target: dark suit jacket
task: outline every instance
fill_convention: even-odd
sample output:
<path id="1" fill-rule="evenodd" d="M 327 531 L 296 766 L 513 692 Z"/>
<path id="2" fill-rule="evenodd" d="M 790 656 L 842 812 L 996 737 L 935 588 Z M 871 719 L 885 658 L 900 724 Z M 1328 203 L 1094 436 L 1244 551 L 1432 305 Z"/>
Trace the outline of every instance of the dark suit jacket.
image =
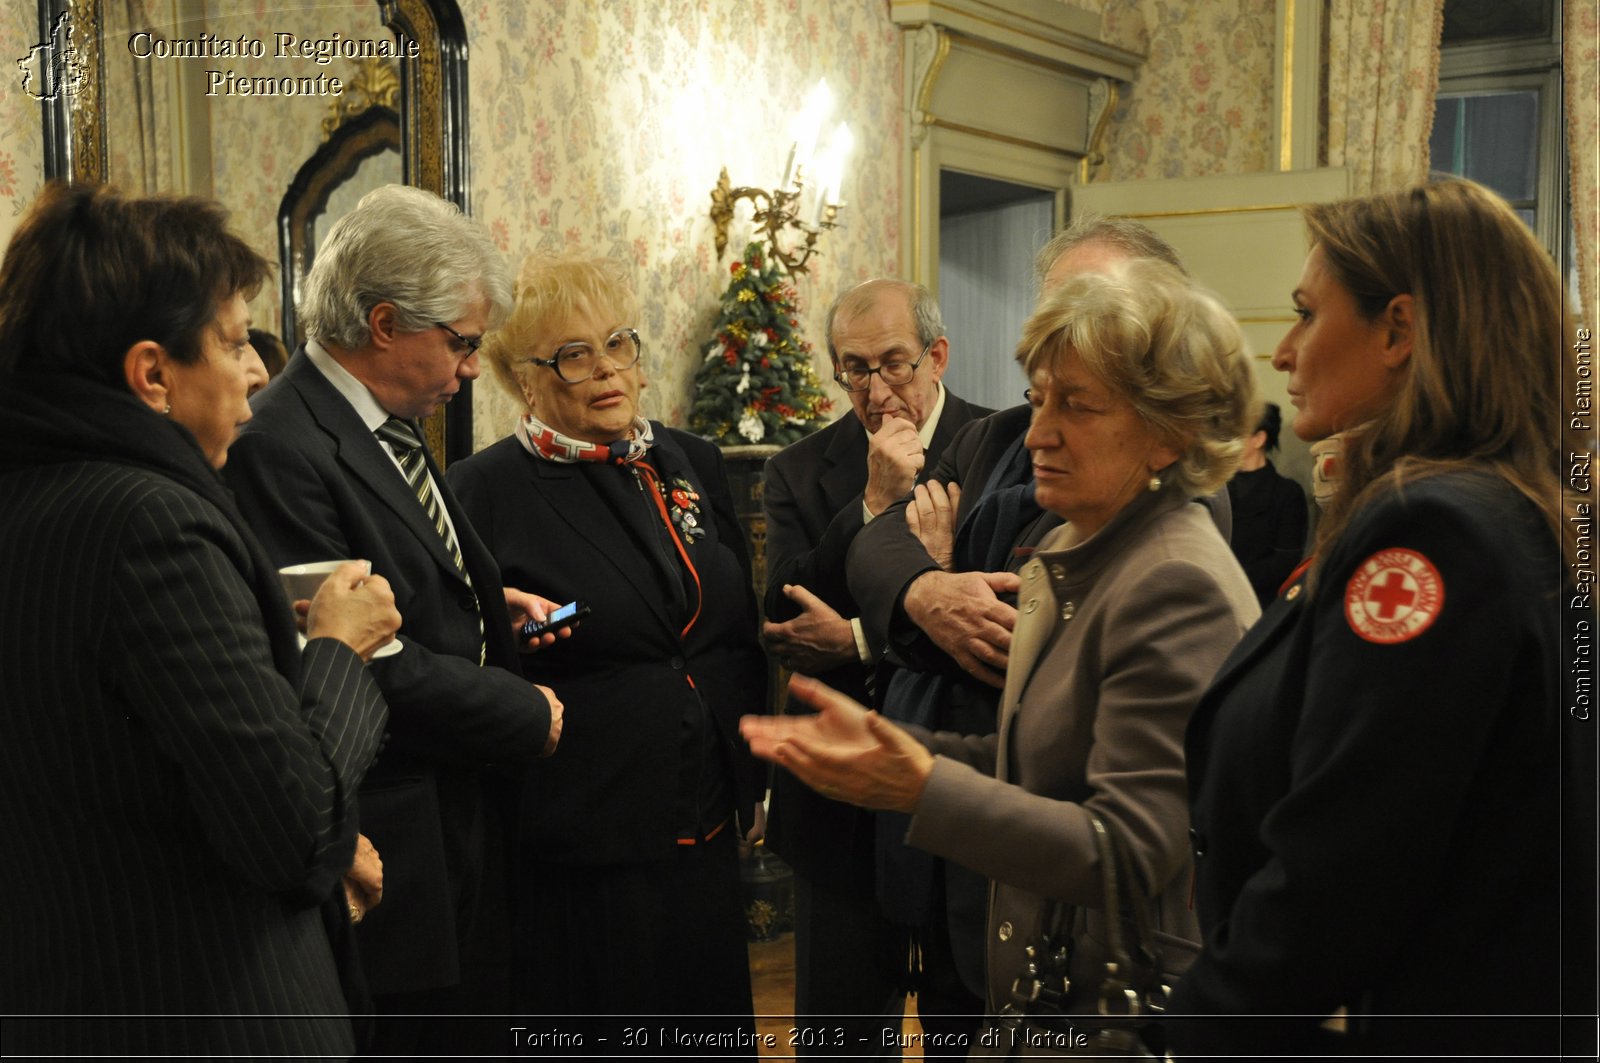
<path id="1" fill-rule="evenodd" d="M 87 407 L 69 402 L 40 425 L 17 424 L 42 409 L 0 409 L 0 667 L 5 708 L 0 720 L 0 1013 L 64 1015 L 56 1021 L 10 1016 L 1 1025 L 5 1054 L 346 1056 L 355 1048 L 329 940 L 316 905 L 335 889 L 353 854 L 352 794 L 378 746 L 385 716 L 383 701 L 357 655 L 334 639 L 314 639 L 302 655 L 271 564 L 227 513 L 226 491 L 195 448 L 188 463 L 211 484 L 205 496 L 145 464 L 127 463 L 131 443 L 120 425 L 102 460 L 60 458 L 28 464 L 19 453 Z M 139 415 L 174 448 L 193 448 L 192 437 L 141 408 Z M 108 422 L 97 412 L 92 422 L 62 428 L 69 447 Z"/>
<path id="2" fill-rule="evenodd" d="M 907 525 L 904 515 L 906 500 L 899 501 L 874 520 L 853 543 L 847 562 L 848 586 L 859 605 L 864 631 L 870 644 L 879 652 L 890 649 L 916 667 L 968 680 L 938 648 L 909 625 L 899 606 L 906 589 L 917 576 L 937 567 Z M 1024 403 L 971 422 L 957 435 L 927 479 L 959 483 L 963 492 L 955 518 L 957 528 L 983 496 L 983 488 L 1012 444 L 1024 436 L 1030 423 L 1031 408 Z M 1225 542 L 1232 536 L 1232 518 L 1226 489 L 1202 499 Z M 1032 546 L 1062 519 L 1048 512 L 1015 546 Z"/>
<path id="3" fill-rule="evenodd" d="M 675 555 L 662 564 L 650 556 L 663 548 L 618 515 L 617 503 L 645 503 L 627 470 L 597 463 L 561 464 L 534 457 L 511 437 L 451 466 L 449 477 L 463 507 L 511 581 L 559 601 L 583 600 L 593 610 L 568 637 L 530 657 L 529 674 L 558 691 L 567 707 L 559 752 L 529 771 L 518 826 L 522 852 L 539 862 L 620 863 L 671 858 L 676 849 L 675 798 L 679 793 L 685 715 L 702 699 L 717 733 L 727 783 L 746 827 L 765 780 L 737 731 L 739 716 L 764 711 L 767 669 L 756 639 L 756 608 L 745 549 L 718 448 L 688 433 L 656 425 L 649 459 L 669 493 L 680 478 L 699 496 L 697 524 L 706 534 L 684 542 L 698 573 L 703 605 L 688 635 L 681 634 L 693 597 L 671 586 L 683 568 Z"/>
<path id="4" fill-rule="evenodd" d="M 794 617 L 799 611 L 782 593 L 783 584 L 801 584 L 847 617 L 859 615 L 845 579 L 845 556 L 855 536 L 863 529 L 862 504 L 867 478 L 867 432 L 857 417 L 848 414 L 822 430 L 785 448 L 766 462 L 763 493 L 767 530 L 766 616 L 777 623 Z M 993 411 L 969 403 L 947 391 L 945 405 L 929 447 L 921 480 L 926 478 L 964 425 Z"/>
<path id="5" fill-rule="evenodd" d="M 853 539 L 863 530 L 862 501 L 867 479 L 867 432 L 857 417 L 849 413 L 826 428 L 785 448 L 766 463 L 763 494 L 767 533 L 766 616 L 778 622 L 793 618 L 799 611 L 781 591 L 785 583 L 803 585 L 847 618 L 859 616 L 859 609 L 845 582 L 845 558 Z M 838 888 L 870 888 L 870 816 L 850 805 L 826 800 L 782 770 L 776 770 L 768 844 L 805 875 Z M 949 393 L 926 455 L 923 480 L 964 425 L 991 412 Z M 860 701 L 868 701 L 865 666 L 847 665 L 818 678 Z M 852 861 L 848 854 L 864 846 L 866 856 Z"/>
<path id="6" fill-rule="evenodd" d="M 361 826 L 385 862 L 385 898 L 358 928 L 362 957 L 375 995 L 451 986 L 458 982 L 461 939 L 479 907 L 503 904 L 504 882 L 484 878 L 489 846 L 502 846 L 484 797 L 482 771 L 489 765 L 530 763 L 541 752 L 549 730 L 549 706 L 521 674 L 504 608 L 500 572 L 429 459 L 457 532 L 459 545 L 482 608 L 489 667 L 478 666 L 480 638 L 474 593 L 463 581 L 438 534 L 380 442 L 301 350 L 281 376 L 253 399 L 254 418 L 231 450 L 225 473 L 246 516 L 279 565 L 343 558 L 367 559 L 391 583 L 402 618 L 402 652 L 369 665 L 392 709 L 387 745 L 361 791 Z"/>
<path id="7" fill-rule="evenodd" d="M 1225 488 L 1235 516 L 1231 546 L 1249 578 L 1263 608 L 1273 601 L 1284 582 L 1307 552 L 1308 511 L 1305 493 L 1297 482 L 1280 475 L 1269 459 L 1260 470 L 1236 473 Z"/>
<path id="8" fill-rule="evenodd" d="M 847 561 L 848 584 L 859 607 L 864 630 L 871 646 L 880 652 L 890 647 L 892 633 L 902 633 L 897 649 L 915 665 L 938 671 L 944 656 L 926 637 L 914 642 L 915 630 L 908 631 L 899 607 L 906 588 L 918 576 L 937 567 L 905 521 L 906 500 L 901 500 L 879 515 L 853 542 Z M 943 452 L 927 479 L 960 484 L 963 492 L 955 518 L 957 527 L 979 501 L 983 487 L 1010 446 L 1026 432 L 1031 414 L 1030 407 L 1023 405 L 988 415 L 966 425 Z M 1046 529 L 1060 523 L 1059 518 L 1045 517 Z"/>

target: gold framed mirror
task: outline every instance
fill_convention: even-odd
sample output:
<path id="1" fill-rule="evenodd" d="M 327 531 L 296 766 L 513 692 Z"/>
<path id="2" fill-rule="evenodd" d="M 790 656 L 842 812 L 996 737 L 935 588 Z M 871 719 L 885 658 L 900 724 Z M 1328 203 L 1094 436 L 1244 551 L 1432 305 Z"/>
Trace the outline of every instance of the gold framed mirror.
<path id="1" fill-rule="evenodd" d="M 244 172 L 277 182 L 276 192 L 248 198 L 248 228 L 262 249 L 291 247 L 279 230 L 278 210 L 289 185 L 320 147 L 314 144 L 282 149 L 265 135 L 257 138 L 253 155 L 241 161 L 237 152 L 219 152 L 214 166 L 209 150 L 188 150 L 213 127 L 208 98 L 219 96 L 218 84 L 205 82 L 207 60 L 159 63 L 161 32 L 138 28 L 146 8 L 158 8 L 185 39 L 201 38 L 209 24 L 251 17 L 222 9 L 231 6 L 218 0 L 162 0 L 154 5 L 117 0 L 38 0 L 40 27 L 46 41 L 59 31 L 69 40 L 77 78 L 73 89 L 43 103 L 46 178 L 82 182 L 115 181 L 129 190 L 190 192 L 224 199 L 238 220 L 241 207 L 215 192 L 232 190 L 230 175 Z M 270 42 L 278 29 L 303 33 L 319 16 L 346 38 L 380 37 L 416 43 L 398 58 L 399 98 L 395 113 L 403 183 L 432 191 L 468 211 L 467 46 L 465 27 L 456 0 L 376 0 L 369 6 L 346 1 L 266 13 L 255 38 Z M 471 394 L 464 384 L 462 396 L 424 423 L 427 440 L 441 466 L 472 451 Z M 231 117 L 215 121 L 217 129 L 232 134 L 252 123 Z M 329 129 L 330 135 L 349 122 L 349 100 Z M 293 347 L 292 310 L 278 330 Z M 249 101 L 257 109 L 278 106 L 280 101 Z M 292 260 L 285 259 L 282 266 L 292 281 Z M 296 120 L 294 130 L 316 128 Z"/>

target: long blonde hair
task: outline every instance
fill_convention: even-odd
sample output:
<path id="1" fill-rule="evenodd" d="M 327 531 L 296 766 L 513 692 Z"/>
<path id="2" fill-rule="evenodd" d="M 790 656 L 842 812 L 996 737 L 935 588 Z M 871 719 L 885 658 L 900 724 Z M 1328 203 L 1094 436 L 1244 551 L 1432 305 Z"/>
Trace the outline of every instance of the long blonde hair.
<path id="1" fill-rule="evenodd" d="M 1424 476 L 1469 469 L 1491 471 L 1537 505 L 1571 560 L 1576 549 L 1575 528 L 1563 503 L 1562 480 L 1568 432 L 1561 384 L 1577 370 L 1565 336 L 1565 301 L 1556 267 L 1523 220 L 1497 194 L 1471 181 L 1451 178 L 1396 192 L 1306 207 L 1304 213 L 1310 234 L 1336 279 L 1351 292 L 1363 317 L 1376 321 L 1396 295 L 1410 294 L 1414 302 L 1413 346 L 1408 365 L 1377 415 L 1345 444 L 1343 481 L 1320 521 L 1315 542 L 1319 558 L 1366 503 Z"/>

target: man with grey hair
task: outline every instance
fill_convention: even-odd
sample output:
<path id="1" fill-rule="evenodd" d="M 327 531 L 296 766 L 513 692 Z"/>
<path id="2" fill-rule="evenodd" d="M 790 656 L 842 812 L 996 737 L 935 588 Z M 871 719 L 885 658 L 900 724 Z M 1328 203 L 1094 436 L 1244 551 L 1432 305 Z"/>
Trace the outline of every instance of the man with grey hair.
<path id="1" fill-rule="evenodd" d="M 252 400 L 254 416 L 231 452 L 226 474 L 243 511 L 277 565 L 333 559 L 364 559 L 392 584 L 403 619 L 398 652 L 369 665 L 392 709 L 386 745 L 359 790 L 360 828 L 381 853 L 388 887 L 385 901 L 362 920 L 356 937 L 376 1010 L 387 1017 L 506 1011 L 506 856 L 499 802 L 489 800 L 485 767 L 525 765 L 554 750 L 561 728 L 561 704 L 550 691 L 521 678 L 514 626 L 548 606 L 536 596 L 502 586 L 499 570 L 457 505 L 420 436 L 419 424 L 479 374 L 477 350 L 484 333 L 504 320 L 511 303 L 510 272 L 482 227 L 430 192 L 390 185 L 370 193 L 334 226 L 318 251 L 300 309 L 308 338 L 278 378 Z M 383 1019 L 374 1051 L 457 1054 L 475 1033 L 497 1045 L 503 1029 L 462 1029 L 414 1018 Z"/>
<path id="2" fill-rule="evenodd" d="M 852 537 L 897 499 L 907 493 L 965 422 L 989 412 L 948 393 L 940 382 L 950 355 L 939 306 L 926 288 L 903 281 L 877 278 L 847 289 L 830 306 L 825 325 L 835 379 L 849 396 L 853 414 L 792 445 L 766 462 L 764 493 L 767 532 L 764 643 L 789 668 L 817 676 L 860 700 L 868 700 L 877 653 L 862 637 L 856 606 L 845 585 L 844 561 Z M 803 1044 L 802 1054 L 859 1054 L 867 1044 L 880 1051 L 885 1023 L 899 1029 L 906 950 L 882 917 L 874 900 L 872 814 L 822 797 L 779 769 L 774 782 L 767 843 L 796 868 L 796 1018 L 846 1030 L 839 1045 Z M 931 1015 L 947 1005 L 920 1001 L 920 1010 Z"/>

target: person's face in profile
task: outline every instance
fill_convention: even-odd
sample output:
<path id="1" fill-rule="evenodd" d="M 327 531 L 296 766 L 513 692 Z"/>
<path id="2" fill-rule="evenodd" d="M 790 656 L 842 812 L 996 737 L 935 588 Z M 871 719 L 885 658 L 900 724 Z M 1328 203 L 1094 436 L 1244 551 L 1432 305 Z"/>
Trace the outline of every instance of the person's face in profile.
<path id="1" fill-rule="evenodd" d="M 221 469 L 239 429 L 252 418 L 247 395 L 265 382 L 268 374 L 248 337 L 250 314 L 242 294 L 236 293 L 221 302 L 215 319 L 201 334 L 201 356 L 191 364 L 169 362 L 166 368 L 170 417 L 192 431 L 211 466 Z"/>
<path id="2" fill-rule="evenodd" d="M 366 382 L 384 408 L 392 415 L 405 419 L 419 419 L 432 415 L 458 393 L 463 382 L 477 378 L 480 373 L 480 361 L 476 346 L 486 331 L 490 310 L 487 299 L 479 299 L 461 318 L 412 333 L 394 333 L 382 357 L 380 379 Z M 380 315 L 379 327 L 386 326 Z"/>
<path id="3" fill-rule="evenodd" d="M 1027 396 L 1034 410 L 1025 442 L 1031 454 L 1038 505 L 1074 523 L 1082 537 L 1090 536 L 1148 487 L 1150 476 L 1177 460 L 1177 450 L 1165 445 L 1128 400 L 1091 375 L 1077 352 L 1069 347 L 1054 359 L 1054 364 L 1033 373 Z"/>
<path id="4" fill-rule="evenodd" d="M 1287 391 L 1299 414 L 1292 423 L 1295 434 L 1310 443 L 1353 427 L 1372 417 L 1380 407 L 1392 373 L 1385 361 L 1388 333 L 1381 323 L 1364 318 L 1353 294 L 1331 273 L 1319 245 L 1312 248 L 1292 297 L 1297 321 L 1279 344 L 1271 360 L 1275 368 L 1288 373 Z"/>

